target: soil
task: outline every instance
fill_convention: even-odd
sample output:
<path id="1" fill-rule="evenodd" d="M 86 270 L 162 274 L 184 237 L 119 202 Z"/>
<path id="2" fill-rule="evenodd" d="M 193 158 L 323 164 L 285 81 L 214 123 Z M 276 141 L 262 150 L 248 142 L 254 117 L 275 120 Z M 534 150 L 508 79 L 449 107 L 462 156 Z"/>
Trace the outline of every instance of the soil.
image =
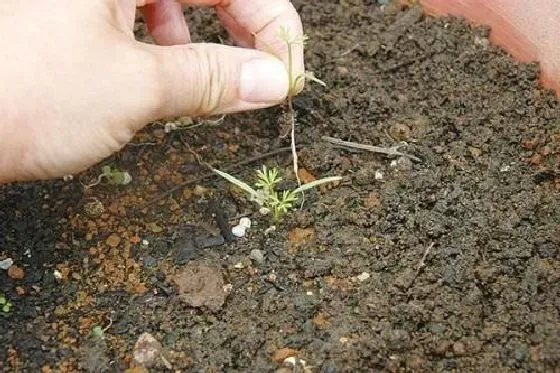
<path id="1" fill-rule="evenodd" d="M 255 170 L 264 164 L 285 170 L 288 188 L 294 181 L 280 108 L 194 121 L 199 127 L 164 133 L 164 122 L 151 124 L 118 154 L 103 162 L 131 174 L 131 184 L 83 186 L 94 181 L 101 170 L 99 165 L 73 179 L 0 186 L 0 260 L 12 257 L 15 267 L 0 271 L 0 291 L 14 306 L 0 317 L 0 367 L 7 372 L 123 371 L 134 366 L 135 343 L 145 331 L 160 341 L 164 359 L 155 358 L 151 371 L 212 372 L 370 372 L 374 371 L 555 372 L 560 364 L 560 106 L 554 95 L 538 87 L 538 66 L 518 63 L 487 43 L 487 29 L 472 27 L 458 18 L 425 19 L 417 8 L 378 7 L 371 1 L 296 2 L 310 38 L 306 52 L 307 64 L 329 87 L 310 86 L 295 99 L 300 165 L 307 180 L 341 174 L 343 182 L 306 193 L 305 203 L 270 230 L 271 220 L 227 182 L 210 176 L 194 155 L 245 180 L 253 180 Z M 186 11 L 195 39 L 215 42 L 228 40 L 209 11 Z M 323 135 L 386 148 L 406 141 L 400 150 L 422 161 L 337 147 L 321 140 Z M 224 235 L 224 226 L 234 226 L 243 215 L 253 222 L 243 239 Z M 136 35 L 144 39 L 146 30 L 139 18 Z M 172 123 L 187 123 L 183 117 Z"/>

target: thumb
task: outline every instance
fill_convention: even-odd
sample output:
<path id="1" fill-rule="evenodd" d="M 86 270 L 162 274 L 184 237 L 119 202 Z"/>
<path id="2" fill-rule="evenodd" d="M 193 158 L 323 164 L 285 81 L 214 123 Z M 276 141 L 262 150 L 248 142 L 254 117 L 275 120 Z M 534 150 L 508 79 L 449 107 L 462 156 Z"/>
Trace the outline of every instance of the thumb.
<path id="1" fill-rule="evenodd" d="M 288 73 L 283 62 L 271 55 L 260 51 L 216 44 L 195 43 L 187 45 L 167 46 L 146 45 L 155 59 L 155 77 L 158 94 L 162 94 L 161 106 L 157 114 L 159 118 L 181 116 L 200 116 L 222 114 L 263 108 L 279 104 L 287 95 L 289 83 Z"/>

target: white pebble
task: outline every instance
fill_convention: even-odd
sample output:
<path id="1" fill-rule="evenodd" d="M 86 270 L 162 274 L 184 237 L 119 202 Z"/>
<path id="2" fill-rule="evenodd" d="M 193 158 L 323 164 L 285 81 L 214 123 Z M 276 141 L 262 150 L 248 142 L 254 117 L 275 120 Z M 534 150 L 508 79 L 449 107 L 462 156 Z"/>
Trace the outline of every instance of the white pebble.
<path id="1" fill-rule="evenodd" d="M 176 124 L 172 122 L 169 122 L 164 125 L 164 132 L 166 133 L 170 133 L 172 131 L 177 130 L 177 126 Z"/>
<path id="2" fill-rule="evenodd" d="M 145 246 L 149 246 L 149 241 L 147 239 L 143 239 L 142 241 L 142 245 Z"/>
<path id="3" fill-rule="evenodd" d="M 272 225 L 273 226 L 268 227 L 264 232 L 265 235 L 267 235 L 276 231 L 276 226 Z"/>
<path id="4" fill-rule="evenodd" d="M 60 280 L 62 279 L 62 275 L 58 270 L 54 270 L 53 274 L 55 278 L 55 279 Z"/>
<path id="5" fill-rule="evenodd" d="M 295 366 L 297 362 L 297 358 L 293 356 L 287 358 L 282 362 L 285 364 L 289 364 L 293 366 Z"/>
<path id="6" fill-rule="evenodd" d="M 376 171 L 374 176 L 377 181 L 383 180 L 384 176 L 382 172 L 379 170 Z"/>
<path id="7" fill-rule="evenodd" d="M 0 269 L 5 270 L 6 270 L 12 266 L 13 264 L 14 263 L 12 258 L 7 258 L 1 261 L 0 262 Z"/>
<path id="8" fill-rule="evenodd" d="M 237 225 L 245 227 L 247 229 L 251 227 L 251 221 L 250 219 L 246 217 L 242 217 L 239 221 L 239 224 Z"/>
<path id="9" fill-rule="evenodd" d="M 244 268 L 244 264 L 241 262 L 239 262 L 235 264 L 234 267 L 236 269 L 242 269 Z"/>
<path id="10" fill-rule="evenodd" d="M 268 215 L 270 213 L 270 209 L 265 207 L 261 207 L 259 210 L 259 213 L 264 216 Z"/>
<path id="11" fill-rule="evenodd" d="M 363 282 L 370 278 L 370 274 L 366 272 L 365 272 L 361 273 L 361 274 L 357 276 L 357 279 L 361 282 Z"/>
<path id="12" fill-rule="evenodd" d="M 231 231 L 233 235 L 237 237 L 241 237 L 245 236 L 246 231 L 246 227 L 239 225 L 235 225 L 237 226 L 232 227 Z"/>

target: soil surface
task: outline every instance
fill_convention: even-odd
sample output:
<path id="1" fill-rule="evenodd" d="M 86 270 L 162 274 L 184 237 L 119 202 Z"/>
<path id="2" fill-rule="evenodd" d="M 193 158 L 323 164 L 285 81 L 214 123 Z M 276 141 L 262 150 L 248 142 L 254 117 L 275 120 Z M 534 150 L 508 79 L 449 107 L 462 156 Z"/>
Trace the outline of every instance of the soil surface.
<path id="1" fill-rule="evenodd" d="M 202 120 L 176 119 L 172 124 L 198 127 L 164 132 L 165 122 L 152 124 L 118 154 L 103 163 L 133 176 L 130 185 L 101 184 L 84 189 L 100 175 L 100 165 L 70 180 L 0 186 L 0 260 L 11 258 L 15 264 L 7 270 L 0 269 L 0 291 L 12 305 L 0 313 L 0 368 L 8 372 L 142 372 L 135 360 L 142 360 L 154 371 L 215 372 L 370 372 L 375 371 L 554 372 L 560 365 L 560 106 L 554 96 L 538 87 L 537 65 L 519 64 L 487 43 L 487 29 L 473 28 L 461 20 L 424 18 L 418 8 L 398 9 L 351 1 L 296 2 L 310 38 L 306 51 L 307 67 L 328 84 L 327 88 L 310 85 L 295 101 L 301 175 L 305 180 L 341 174 L 343 182 L 306 193 L 304 207 L 291 212 L 272 230 L 270 217 L 259 215 L 258 207 L 225 181 L 211 176 L 195 157 L 251 182 L 262 163 L 285 171 L 286 188 L 294 185 L 282 108 Z M 209 11 L 186 11 L 195 40 L 228 41 Z M 399 150 L 421 161 L 337 147 L 322 140 L 322 135 L 386 148 L 406 142 Z M 244 215 L 253 221 L 244 238 L 235 238 L 225 233 Z M 149 347 L 160 349 L 164 358 L 147 356 Z M 136 35 L 145 38 L 145 28 L 139 19 Z M 135 346 L 142 333 L 150 333 L 161 345 L 146 336 Z"/>

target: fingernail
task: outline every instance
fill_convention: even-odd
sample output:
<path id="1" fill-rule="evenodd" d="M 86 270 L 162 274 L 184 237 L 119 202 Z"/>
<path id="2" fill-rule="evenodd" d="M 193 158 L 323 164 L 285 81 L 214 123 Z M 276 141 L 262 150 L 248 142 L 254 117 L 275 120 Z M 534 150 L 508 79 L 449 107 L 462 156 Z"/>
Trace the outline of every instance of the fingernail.
<path id="1" fill-rule="evenodd" d="M 287 70 L 281 61 L 273 58 L 256 58 L 244 62 L 241 67 L 240 88 L 240 98 L 247 102 L 259 103 L 266 102 L 279 102 L 283 100 L 287 94 L 289 82 Z"/>

